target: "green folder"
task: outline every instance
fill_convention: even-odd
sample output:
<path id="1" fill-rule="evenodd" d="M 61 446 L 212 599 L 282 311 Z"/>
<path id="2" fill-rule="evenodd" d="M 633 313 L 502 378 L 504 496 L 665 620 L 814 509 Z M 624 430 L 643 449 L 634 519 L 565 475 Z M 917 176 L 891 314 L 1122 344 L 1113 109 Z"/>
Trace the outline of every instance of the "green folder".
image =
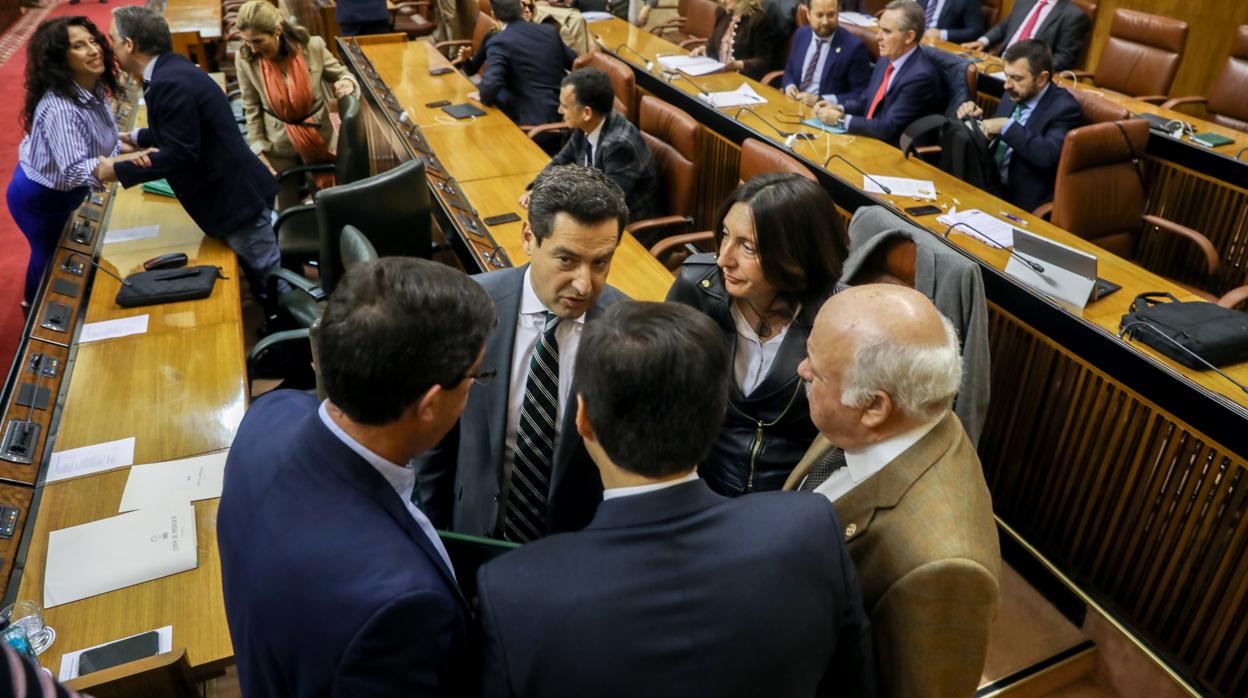
<path id="1" fill-rule="evenodd" d="M 1229 144 L 1234 143 L 1234 140 L 1220 134 L 1212 132 L 1205 132 L 1192 135 L 1191 139 L 1199 144 L 1210 148 L 1214 148 Z"/>
<path id="2" fill-rule="evenodd" d="M 175 198 L 176 195 L 169 184 L 166 179 L 160 179 L 151 182 L 147 182 L 142 185 L 143 191 L 159 195 Z"/>
<path id="3" fill-rule="evenodd" d="M 477 569 L 487 562 L 519 546 L 512 542 L 439 530 L 438 534 L 451 560 L 458 583 L 466 598 L 471 599 L 476 596 Z"/>

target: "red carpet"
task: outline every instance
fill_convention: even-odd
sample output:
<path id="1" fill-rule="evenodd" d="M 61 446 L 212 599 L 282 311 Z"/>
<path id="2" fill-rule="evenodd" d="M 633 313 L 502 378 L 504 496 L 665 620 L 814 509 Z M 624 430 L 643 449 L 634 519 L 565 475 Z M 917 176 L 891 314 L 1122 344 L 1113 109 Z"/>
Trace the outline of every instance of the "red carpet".
<path id="1" fill-rule="evenodd" d="M 111 9 L 118 6 L 140 4 L 138 0 L 112 0 L 111 4 L 102 4 L 94 0 L 86 0 L 74 6 L 63 2 L 45 10 L 37 10 L 22 17 L 0 37 L 0 84 L 8 87 L 12 98 L 0 100 L 0 203 L 17 163 L 19 145 L 23 135 L 19 125 L 19 116 L 24 100 L 25 42 L 39 21 L 46 18 L 74 15 L 88 16 L 106 35 L 111 21 Z M 5 207 L 0 219 L 0 367 L 6 372 L 13 359 L 24 322 L 19 306 L 29 252 L 29 247 Z M 5 53 L 13 54 L 5 63 Z"/>

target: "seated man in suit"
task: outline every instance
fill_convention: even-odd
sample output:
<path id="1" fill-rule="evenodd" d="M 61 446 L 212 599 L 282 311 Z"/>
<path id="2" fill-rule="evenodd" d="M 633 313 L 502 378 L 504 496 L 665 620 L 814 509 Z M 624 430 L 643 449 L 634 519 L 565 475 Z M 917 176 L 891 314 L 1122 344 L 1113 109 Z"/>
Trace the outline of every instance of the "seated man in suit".
<path id="1" fill-rule="evenodd" d="M 786 96 L 812 107 L 822 99 L 835 104 L 860 94 L 868 85 L 872 72 L 870 55 L 861 40 L 852 33 L 838 27 L 839 0 L 810 0 L 809 25 L 796 30 L 792 43 L 792 50 L 785 68 L 782 85 Z"/>
<path id="2" fill-rule="evenodd" d="M 950 407 L 960 382 L 961 366 L 956 331 L 926 296 L 908 287 L 876 284 L 852 287 L 830 298 L 820 310 L 810 341 L 808 357 L 797 370 L 808 383 L 812 420 L 822 433 L 785 484 L 786 489 L 813 490 L 830 498 L 845 526 L 844 536 L 861 577 L 866 607 L 870 616 L 883 696 L 973 696 L 979 682 L 987 650 L 989 626 L 998 608 L 1000 556 L 990 497 L 976 451 Z"/>
<path id="3" fill-rule="evenodd" d="M 328 399 L 322 402 L 301 391 L 277 390 L 257 399 L 243 418 L 229 455 L 217 521 L 225 608 L 244 696 L 463 696 L 470 614 L 441 541 L 426 516 L 410 501 L 415 475 L 403 464 L 435 443 L 455 424 L 475 380 L 485 378 L 480 368 L 483 345 L 496 317 L 488 295 L 462 272 L 425 259 L 391 257 L 348 271 L 329 301 L 320 326 L 317 367 Z"/>
<path id="4" fill-rule="evenodd" d="M 521 0 L 492 0 L 493 15 L 501 28 L 498 34 L 490 40 L 486 48 L 485 67 L 476 97 L 484 104 L 499 107 L 518 125 L 538 125 L 556 121 L 558 116 L 560 84 L 567 70 L 571 68 L 575 55 L 562 40 L 558 30 L 553 26 L 526 21 Z"/>
<path id="5" fill-rule="evenodd" d="M 620 189 L 598 170 L 570 165 L 547 169 L 534 185 L 522 236 L 530 264 L 473 276 L 494 301 L 500 320 L 488 339 L 483 366 L 497 375 L 495 380 L 473 386 L 463 415 L 456 429 L 415 463 L 421 506 L 438 528 L 525 543 L 555 531 L 580 529 L 591 519 L 601 497 L 602 483 L 574 427 L 573 373 L 583 328 L 625 295 L 605 284 L 628 213 Z"/>
<path id="6" fill-rule="evenodd" d="M 939 39 L 954 42 L 970 41 L 982 35 L 985 28 L 984 17 L 980 0 L 917 0 L 925 12 L 925 26 L 929 33 L 934 33 Z"/>
<path id="7" fill-rule="evenodd" d="M 1054 70 L 1059 72 L 1078 68 L 1077 62 L 1082 48 L 1091 28 L 1091 23 L 1087 15 L 1070 0 L 1018 0 L 1007 18 L 993 27 L 980 38 L 962 44 L 963 48 L 981 50 L 1000 45 L 1006 49 L 1021 41 L 1036 39 L 1048 46 L 1052 52 Z"/>
<path id="8" fill-rule="evenodd" d="M 1079 103 L 1068 91 L 1051 82 L 1052 58 L 1048 48 L 1039 40 L 1028 40 L 1014 44 L 1004 53 L 1005 91 L 994 118 L 983 121 L 981 127 L 986 136 L 999 138 L 992 147 L 1010 202 L 1029 211 L 1052 200 L 1058 163 L 1066 134 L 1082 122 L 1082 111 Z M 982 118 L 983 110 L 971 100 L 958 107 L 958 118 Z"/>
<path id="9" fill-rule="evenodd" d="M 608 75 L 599 68 L 587 67 L 575 71 L 563 79 L 559 99 L 559 111 L 565 125 L 572 129 L 572 135 L 543 171 L 566 164 L 586 165 L 602 171 L 622 190 L 629 209 L 629 222 L 661 216 L 657 202 L 657 177 L 653 155 L 638 129 L 621 114 L 613 110 L 615 95 Z M 521 206 L 526 206 L 531 193 L 527 192 L 520 199 Z"/>
<path id="10" fill-rule="evenodd" d="M 578 363 L 577 426 L 607 488 L 596 516 L 586 530 L 548 537 L 497 558 L 479 570 L 480 615 L 484 641 L 483 695 L 527 697 L 638 696 L 654 697 L 873 696 L 875 680 L 869 631 L 854 569 L 840 539 L 840 525 L 828 501 L 798 493 L 768 492 L 732 499 L 714 493 L 697 475 L 696 464 L 706 456 L 726 414 L 731 361 L 718 326 L 704 314 L 681 304 L 626 302 L 615 305 L 584 333 L 584 352 L 595 360 Z"/>
<path id="11" fill-rule="evenodd" d="M 385 0 L 338 0 L 335 7 L 335 18 L 338 23 L 340 36 L 350 36 L 378 34 L 393 31 L 392 18 Z"/>
<path id="12" fill-rule="evenodd" d="M 879 20 L 879 36 L 880 59 L 866 89 L 858 95 L 836 104 L 824 100 L 816 105 L 815 113 L 825 124 L 839 124 L 851 133 L 867 135 L 896 145 L 901 134 L 908 125 L 920 117 L 941 112 L 944 99 L 941 93 L 941 81 L 936 67 L 919 47 L 924 31 L 924 11 L 914 0 L 891 0 Z"/>

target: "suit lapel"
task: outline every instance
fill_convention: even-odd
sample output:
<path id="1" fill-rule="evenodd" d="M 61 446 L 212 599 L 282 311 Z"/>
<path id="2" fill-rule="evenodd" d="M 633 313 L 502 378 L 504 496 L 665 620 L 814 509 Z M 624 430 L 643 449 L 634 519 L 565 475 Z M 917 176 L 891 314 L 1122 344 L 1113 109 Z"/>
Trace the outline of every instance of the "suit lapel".
<path id="1" fill-rule="evenodd" d="M 1015 9 L 1022 12 L 1011 12 L 1011 18 L 1017 17 L 1019 21 L 1011 26 L 1007 26 L 1008 31 L 1003 41 L 1007 42 L 1019 31 L 1034 8 L 1038 0 L 1020 0 L 1015 6 Z"/>
<path id="2" fill-rule="evenodd" d="M 787 479 L 783 487 L 784 490 L 796 490 L 800 485 L 802 481 L 811 470 L 834 446 L 820 433 Z"/>
<path id="3" fill-rule="evenodd" d="M 1060 19 L 1062 15 L 1063 4 L 1062 0 L 1056 0 L 1045 20 L 1036 27 L 1033 37 L 1038 39 L 1041 32 L 1046 32 L 1054 29 L 1056 24 Z M 1051 37 L 1048 39 L 1044 39 L 1045 43 L 1052 44 Z"/>
<path id="4" fill-rule="evenodd" d="M 500 323 L 496 329 L 496 340 L 489 345 L 483 364 L 498 372 L 498 379 L 491 381 L 484 387 L 487 392 L 485 403 L 487 407 L 487 431 L 489 439 L 489 463 L 502 463 L 508 409 L 510 402 L 510 389 L 515 337 L 525 274 L 528 264 L 513 270 L 514 277 L 503 292 L 493 299 Z"/>

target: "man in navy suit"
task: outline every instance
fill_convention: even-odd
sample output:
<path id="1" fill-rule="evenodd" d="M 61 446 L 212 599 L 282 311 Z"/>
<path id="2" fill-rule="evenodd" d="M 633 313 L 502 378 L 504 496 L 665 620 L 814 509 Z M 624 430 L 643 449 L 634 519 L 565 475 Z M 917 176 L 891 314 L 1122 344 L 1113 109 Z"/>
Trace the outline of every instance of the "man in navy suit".
<path id="1" fill-rule="evenodd" d="M 938 69 L 918 46 L 924 32 L 924 11 L 914 0 L 891 0 L 880 18 L 878 38 L 880 57 L 867 88 L 857 96 L 838 103 L 823 101 L 816 105 L 815 113 L 825 124 L 839 124 L 851 133 L 870 136 L 896 145 L 903 130 L 911 123 L 920 117 L 941 112 L 944 101 Z"/>
<path id="2" fill-rule="evenodd" d="M 500 318 L 487 343 L 483 365 L 498 378 L 472 388 L 466 409 L 456 429 L 415 463 L 421 505 L 438 528 L 526 543 L 550 532 L 580 529 L 590 520 L 601 498 L 602 484 L 574 426 L 576 407 L 573 379 L 582 332 L 608 307 L 626 296 L 605 283 L 628 213 L 621 190 L 601 171 L 577 164 L 548 168 L 532 187 L 522 239 L 530 264 L 473 276 L 493 300 Z"/>
<path id="3" fill-rule="evenodd" d="M 337 0 L 335 10 L 335 18 L 339 25 L 339 33 L 343 36 L 350 36 L 376 34 L 392 31 L 392 19 L 385 0 Z"/>
<path id="4" fill-rule="evenodd" d="M 169 27 L 161 16 L 142 6 L 115 8 L 110 38 L 122 68 L 142 78 L 149 126 L 124 135 L 123 139 L 141 148 L 157 148 L 150 155 L 151 166 L 144 168 L 130 162 L 116 162 L 114 172 L 102 167 L 101 180 L 117 180 L 126 188 L 145 182 L 165 178 L 188 214 L 205 234 L 224 242 L 237 254 L 256 298 L 265 298 L 265 276 L 280 265 L 280 256 L 270 214 L 279 184 L 244 141 L 224 92 L 206 73 L 181 55 L 173 53 Z"/>
<path id="5" fill-rule="evenodd" d="M 485 69 L 480 83 L 479 98 L 483 104 L 500 107 L 517 125 L 538 125 L 558 121 L 560 86 L 566 71 L 570 69 L 575 55 L 562 40 L 556 27 L 545 24 L 535 24 L 524 19 L 521 0 L 493 0 L 492 7 L 495 18 L 503 28 L 487 45 Z"/>
<path id="6" fill-rule="evenodd" d="M 470 608 L 460 592 L 447 554 L 431 523 L 410 500 L 415 474 L 403 464 L 435 443 L 455 424 L 474 381 L 485 378 L 480 369 L 483 344 L 496 316 L 487 294 L 460 271 L 424 259 L 392 257 L 361 266 L 347 273 L 329 301 L 320 326 L 317 367 L 328 399 L 322 402 L 299 391 L 277 390 L 256 400 L 243 419 L 228 456 L 217 522 L 225 607 L 243 695 L 269 698 L 349 696 L 466 696 Z"/>
<path id="7" fill-rule="evenodd" d="M 985 31 L 985 22 L 980 0 L 917 0 L 925 12 L 925 26 L 929 32 L 935 32 L 939 39 L 959 43 L 978 38 Z"/>
<path id="8" fill-rule="evenodd" d="M 1007 18 L 988 30 L 983 36 L 962 44 L 964 48 L 982 50 L 995 46 L 1001 46 L 1007 49 L 1016 43 L 1030 39 L 1037 39 L 1049 47 L 1053 55 L 1054 70 L 1059 72 L 1077 68 L 1081 51 L 1091 29 L 1091 22 L 1087 14 L 1070 0 L 1018 0 Z"/>
<path id="9" fill-rule="evenodd" d="M 606 488 L 600 509 L 586 530 L 547 537 L 497 558 L 479 569 L 480 620 L 483 631 L 482 696 L 534 697 L 873 696 L 875 679 L 869 628 L 854 567 L 842 542 L 842 529 L 829 502 L 797 493 L 764 492 L 734 499 L 715 494 L 697 475 L 696 464 L 707 455 L 726 413 L 731 360 L 718 326 L 702 313 L 681 304 L 619 302 L 585 331 L 583 352 L 595 360 L 579 363 L 576 424 Z"/>
<path id="10" fill-rule="evenodd" d="M 838 29 L 838 0 L 811 0 L 809 11 L 809 26 L 798 28 L 794 35 L 791 52 L 784 73 L 782 84 L 785 95 L 812 107 L 822 99 L 835 103 L 858 95 L 867 87 L 871 74 L 871 60 L 865 45 L 852 32 Z"/>
<path id="11" fill-rule="evenodd" d="M 1011 203 L 1030 211 L 1053 199 L 1056 171 L 1066 134 L 1082 122 L 1081 106 L 1068 91 L 1052 83 L 1053 58 L 1047 46 L 1035 39 L 1013 44 L 1004 54 L 1005 92 L 994 118 L 982 121 L 982 131 L 989 137 L 1000 137 L 991 147 Z M 982 118 L 983 110 L 971 100 L 959 107 L 958 118 Z"/>

